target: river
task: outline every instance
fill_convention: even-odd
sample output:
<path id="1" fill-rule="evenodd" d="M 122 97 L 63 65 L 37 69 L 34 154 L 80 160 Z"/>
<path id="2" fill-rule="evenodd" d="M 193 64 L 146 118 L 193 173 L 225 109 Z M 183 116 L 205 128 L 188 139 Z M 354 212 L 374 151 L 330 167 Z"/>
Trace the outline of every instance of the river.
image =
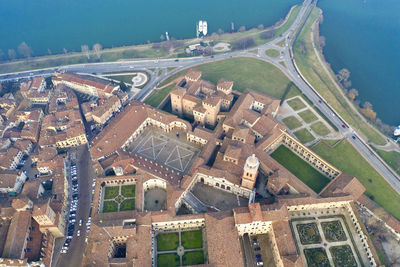
<path id="1" fill-rule="evenodd" d="M 352 88 L 356 88 L 359 92 L 361 102 L 368 101 L 373 104 L 373 108 L 384 122 L 391 125 L 400 125 L 400 18 L 398 14 L 400 9 L 400 1 L 396 0 L 319 0 L 318 5 L 323 11 L 324 20 L 320 27 L 320 35 L 327 37 L 324 49 L 324 56 L 335 72 L 343 68 L 349 69 L 351 73 Z"/>
<path id="2" fill-rule="evenodd" d="M 96 43 L 100 43 L 104 47 L 111 47 L 146 43 L 147 41 L 156 42 L 160 41 L 160 36 L 168 30 L 169 36 L 178 39 L 195 37 L 196 31 L 195 25 L 198 20 L 208 20 L 209 34 L 221 30 L 227 31 L 231 29 L 231 22 L 234 22 L 235 30 L 244 25 L 248 28 L 263 24 L 268 27 L 286 16 L 292 5 L 303 2 L 299 0 L 252 0 L 248 1 L 236 0 L 206 0 L 198 1 L 176 0 L 83 0 L 0 0 L 0 48 L 4 53 L 6 58 L 8 49 L 16 50 L 20 43 L 24 41 L 31 47 L 35 56 L 51 53 L 61 53 L 65 47 L 68 51 L 81 51 L 81 45 L 86 44 L 90 47 Z"/>

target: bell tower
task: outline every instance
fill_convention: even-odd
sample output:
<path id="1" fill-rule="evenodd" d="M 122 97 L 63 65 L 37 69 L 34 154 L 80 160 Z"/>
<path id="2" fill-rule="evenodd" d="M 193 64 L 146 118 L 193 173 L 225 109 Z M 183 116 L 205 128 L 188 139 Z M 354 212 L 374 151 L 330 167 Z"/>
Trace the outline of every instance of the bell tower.
<path id="1" fill-rule="evenodd" d="M 258 173 L 258 169 L 260 164 L 258 158 L 253 154 L 247 158 L 245 163 L 242 177 L 241 186 L 246 188 L 252 190 L 255 184 Z"/>

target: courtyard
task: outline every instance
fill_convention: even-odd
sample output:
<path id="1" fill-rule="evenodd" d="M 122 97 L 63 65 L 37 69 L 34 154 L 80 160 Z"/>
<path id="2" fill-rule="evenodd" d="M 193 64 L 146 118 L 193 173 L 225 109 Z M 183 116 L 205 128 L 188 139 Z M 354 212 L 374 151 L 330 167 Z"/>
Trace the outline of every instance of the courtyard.
<path id="1" fill-rule="evenodd" d="M 169 133 L 155 127 L 150 126 L 145 129 L 144 133 L 134 140 L 132 144 L 127 149 L 128 152 L 133 153 L 150 161 L 162 166 L 168 170 L 169 169 L 182 173 L 185 173 L 189 170 L 200 151 L 200 146 L 189 142 L 186 138 L 186 133 L 183 131 L 173 131 Z"/>
<path id="2" fill-rule="evenodd" d="M 134 210 L 136 206 L 135 207 L 136 197 L 136 184 L 131 184 L 128 185 L 104 186 L 102 192 L 102 205 L 101 209 L 103 213 L 110 212 L 117 212 L 121 211 Z"/>
<path id="3" fill-rule="evenodd" d="M 166 201 L 167 195 L 166 190 L 161 188 L 153 188 L 146 191 L 145 190 L 144 197 L 144 209 L 150 211 L 157 211 L 165 209 L 166 205 Z"/>
<path id="4" fill-rule="evenodd" d="M 202 264 L 206 263 L 205 243 L 203 229 L 199 229 L 197 230 L 185 231 L 181 231 L 169 233 L 160 233 L 156 236 L 157 252 L 157 266 L 162 267 L 168 267 L 185 266 Z"/>
<path id="5" fill-rule="evenodd" d="M 320 266 L 351 267 L 361 266 L 362 261 L 360 258 L 358 248 L 353 239 L 348 225 L 344 216 L 340 215 L 331 215 L 333 216 L 307 217 L 295 219 L 291 222 L 295 237 L 300 251 L 303 258 L 307 264 L 307 266 L 314 267 Z"/>

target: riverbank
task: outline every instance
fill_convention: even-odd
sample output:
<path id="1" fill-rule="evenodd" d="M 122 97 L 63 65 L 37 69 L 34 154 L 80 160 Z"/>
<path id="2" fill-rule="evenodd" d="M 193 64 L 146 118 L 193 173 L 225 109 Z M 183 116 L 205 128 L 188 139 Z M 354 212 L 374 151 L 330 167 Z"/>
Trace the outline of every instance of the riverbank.
<path id="1" fill-rule="evenodd" d="M 5 73 L 16 72 L 55 67 L 68 65 L 89 63 L 102 62 L 110 62 L 124 60 L 146 58 L 167 58 L 176 57 L 184 51 L 184 47 L 197 42 L 201 41 L 201 39 L 191 38 L 193 39 L 174 40 L 170 45 L 165 42 L 155 43 L 109 48 L 101 50 L 97 53 L 93 51 L 83 52 L 76 52 L 37 57 L 32 57 L 28 59 L 11 61 L 0 64 L 0 73 Z M 284 18 L 268 28 L 262 29 L 254 28 L 241 32 L 225 33 L 209 36 L 205 38 L 206 41 L 225 42 L 232 44 L 242 38 L 250 37 L 254 38 L 255 42 L 253 46 L 259 45 L 275 38 L 287 30 L 297 16 L 301 6 L 294 4 Z M 271 36 L 264 40 L 261 35 L 266 32 L 272 32 Z M 172 49 L 165 49 L 169 47 Z"/>

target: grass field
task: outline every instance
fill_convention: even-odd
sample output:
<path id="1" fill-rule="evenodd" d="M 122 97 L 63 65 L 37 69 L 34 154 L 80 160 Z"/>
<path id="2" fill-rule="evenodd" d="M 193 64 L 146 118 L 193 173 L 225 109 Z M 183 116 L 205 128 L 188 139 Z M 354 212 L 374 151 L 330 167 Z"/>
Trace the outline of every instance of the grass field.
<path id="1" fill-rule="evenodd" d="M 162 251 L 175 250 L 179 245 L 179 234 L 177 233 L 165 233 L 157 235 L 157 249 L 158 251 Z"/>
<path id="2" fill-rule="evenodd" d="M 313 141 L 315 139 L 311 133 L 306 129 L 301 129 L 295 132 L 294 131 L 294 135 L 303 143 L 307 143 Z"/>
<path id="3" fill-rule="evenodd" d="M 287 103 L 292 109 L 296 111 L 302 109 L 306 107 L 306 106 L 302 100 L 298 98 L 293 98 L 295 99 L 292 99 L 288 101 L 287 102 Z"/>
<path id="4" fill-rule="evenodd" d="M 204 255 L 203 251 L 190 251 L 192 252 L 187 252 L 183 255 L 182 260 L 184 262 L 182 262 L 184 266 L 191 265 L 205 264 L 204 263 Z"/>
<path id="5" fill-rule="evenodd" d="M 318 119 L 316 115 L 310 110 L 309 111 L 308 109 L 303 111 L 298 113 L 298 114 L 306 123 L 310 123 L 317 120 Z"/>
<path id="6" fill-rule="evenodd" d="M 366 188 L 366 195 L 372 198 L 372 199 L 398 219 L 400 219 L 400 196 L 386 181 L 359 153 L 347 140 L 343 140 L 332 147 L 323 142 L 320 142 L 312 147 L 312 148 L 316 153 L 336 167 L 341 170 L 356 177 Z"/>
<path id="7" fill-rule="evenodd" d="M 115 187 L 107 186 L 106 185 L 105 190 L 104 199 L 112 199 L 116 197 L 119 193 L 119 186 L 113 186 Z"/>
<path id="8" fill-rule="evenodd" d="M 283 119 L 282 120 L 282 121 L 288 128 L 292 130 L 293 129 L 295 129 L 303 125 L 301 123 L 295 116 L 290 116 L 288 117 L 287 117 Z"/>
<path id="9" fill-rule="evenodd" d="M 103 204 L 103 211 L 104 213 L 109 212 L 114 212 L 118 211 L 118 203 L 112 200 L 110 201 L 104 201 Z"/>
<path id="10" fill-rule="evenodd" d="M 159 90 L 158 89 L 154 91 L 146 98 L 144 102 L 154 107 L 157 107 L 161 102 L 169 93 L 173 88 L 174 90 L 174 85 L 172 84 L 168 86 Z"/>
<path id="11" fill-rule="evenodd" d="M 121 192 L 124 197 L 135 197 L 135 191 L 136 187 L 133 183 L 132 185 L 125 185 L 121 186 Z"/>
<path id="12" fill-rule="evenodd" d="M 271 156 L 307 185 L 318 194 L 330 181 L 329 179 L 316 170 L 286 147 L 282 145 L 276 149 L 271 155 Z"/>
<path id="13" fill-rule="evenodd" d="M 180 266 L 180 257 L 175 253 L 168 253 L 166 254 L 158 254 L 157 257 L 157 266 L 164 267 L 175 267 Z"/>
<path id="14" fill-rule="evenodd" d="M 387 162 L 390 167 L 400 175 L 400 153 L 395 151 L 387 151 L 376 149 L 375 150 L 379 155 L 382 158 Z"/>
<path id="15" fill-rule="evenodd" d="M 189 249 L 202 248 L 202 242 L 203 244 L 202 235 L 202 230 L 199 230 L 195 231 L 187 231 L 181 232 L 181 240 L 182 244 L 185 249 Z"/>
<path id="16" fill-rule="evenodd" d="M 320 121 L 318 122 L 317 122 L 311 125 L 310 128 L 316 133 L 322 136 L 324 136 L 330 133 L 330 130 Z"/>
<path id="17" fill-rule="evenodd" d="M 269 49 L 265 51 L 265 54 L 270 57 L 274 58 L 279 57 L 280 53 L 278 50 L 273 49 Z"/>
<path id="18" fill-rule="evenodd" d="M 127 199 L 123 201 L 120 205 L 120 211 L 134 210 L 135 208 L 135 199 Z"/>
<path id="19" fill-rule="evenodd" d="M 312 12 L 296 41 L 294 47 L 294 56 L 297 64 L 301 72 L 304 76 L 331 106 L 350 124 L 357 129 L 360 129 L 363 134 L 374 143 L 381 145 L 385 144 L 385 139 L 378 133 L 376 129 L 371 126 L 362 119 L 360 114 L 352 109 L 342 94 L 336 87 L 334 82 L 330 79 L 329 75 L 334 75 L 331 70 L 330 73 L 326 73 L 318 60 L 317 56 L 314 51 L 312 44 L 311 33 L 311 26 L 315 20 L 319 17 L 320 12 L 320 8 L 315 8 Z"/>

